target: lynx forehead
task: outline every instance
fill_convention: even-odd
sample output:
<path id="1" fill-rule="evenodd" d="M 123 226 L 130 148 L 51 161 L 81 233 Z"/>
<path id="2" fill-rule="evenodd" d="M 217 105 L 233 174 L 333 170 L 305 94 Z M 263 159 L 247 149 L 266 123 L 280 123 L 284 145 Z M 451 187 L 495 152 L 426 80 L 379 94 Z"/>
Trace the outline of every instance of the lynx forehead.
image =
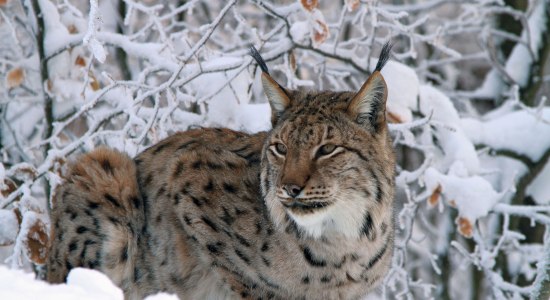
<path id="1" fill-rule="evenodd" d="M 162 291 L 176 294 L 182 299 L 358 299 L 378 285 L 388 270 L 392 256 L 394 231 L 393 212 L 394 159 L 385 118 L 386 85 L 380 71 L 389 57 L 390 45 L 385 45 L 375 70 L 358 92 L 306 92 L 289 90 L 281 86 L 270 76 L 266 64 L 255 49 L 250 50 L 262 71 L 262 83 L 272 109 L 272 131 L 252 135 L 225 129 L 198 129 L 178 133 L 149 148 L 134 159 L 114 150 L 101 148 L 83 156 L 72 165 L 63 184 L 56 190 L 54 207 L 51 212 L 53 241 L 47 266 L 49 282 L 62 282 L 71 268 L 82 266 L 101 270 L 123 289 L 127 298 L 138 299 Z"/>

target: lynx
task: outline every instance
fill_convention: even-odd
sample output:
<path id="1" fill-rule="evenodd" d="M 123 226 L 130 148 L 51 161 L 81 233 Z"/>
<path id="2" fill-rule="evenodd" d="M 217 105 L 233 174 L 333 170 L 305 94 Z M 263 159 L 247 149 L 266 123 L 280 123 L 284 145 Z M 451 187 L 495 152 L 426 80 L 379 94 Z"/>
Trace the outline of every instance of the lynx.
<path id="1" fill-rule="evenodd" d="M 270 76 L 267 66 L 254 48 L 250 52 L 262 70 L 262 83 L 272 110 L 272 131 L 250 134 L 222 128 L 201 128 L 178 133 L 149 148 L 133 159 L 115 150 L 100 148 L 82 156 L 69 168 L 63 184 L 57 188 L 51 213 L 52 244 L 47 264 L 47 281 L 62 282 L 73 267 L 86 267 L 102 271 L 123 289 L 126 298 L 139 299 L 158 292 L 173 293 L 184 299 L 359 299 L 383 281 L 392 260 L 394 233 L 393 215 L 395 163 L 385 115 L 387 87 L 380 72 L 388 58 L 391 46 L 385 44 L 375 70 L 357 93 L 296 91 L 283 88 Z"/>

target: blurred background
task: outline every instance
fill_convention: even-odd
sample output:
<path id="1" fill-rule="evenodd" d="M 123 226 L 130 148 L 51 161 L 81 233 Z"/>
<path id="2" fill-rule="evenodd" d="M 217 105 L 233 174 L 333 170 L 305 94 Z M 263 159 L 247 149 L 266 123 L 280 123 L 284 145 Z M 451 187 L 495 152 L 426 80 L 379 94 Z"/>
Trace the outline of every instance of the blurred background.
<path id="1" fill-rule="evenodd" d="M 49 238 L 48 212 L 56 185 L 62 182 L 64 167 L 78 155 L 103 143 L 133 155 L 175 132 L 198 126 L 227 127 L 248 132 L 270 130 L 270 112 L 259 81 L 259 70 L 247 53 L 250 44 L 258 48 L 278 82 L 290 89 L 357 91 L 375 66 L 381 46 L 388 40 L 394 44 L 391 59 L 383 71 L 389 90 L 387 113 L 398 161 L 396 225 L 399 231 L 392 268 L 374 299 L 548 299 L 550 292 L 550 114 L 547 98 L 550 92 L 550 4 L 548 0 L 413 0 L 379 1 L 372 0 L 228 1 L 0 0 L 0 215 L 0 264 L 41 274 Z"/>

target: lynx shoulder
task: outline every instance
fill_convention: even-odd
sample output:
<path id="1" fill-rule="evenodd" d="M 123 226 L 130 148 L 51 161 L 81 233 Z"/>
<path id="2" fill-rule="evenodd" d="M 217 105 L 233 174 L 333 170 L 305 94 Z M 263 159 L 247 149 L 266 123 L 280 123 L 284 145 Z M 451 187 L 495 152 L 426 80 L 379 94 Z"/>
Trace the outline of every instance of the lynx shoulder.
<path id="1" fill-rule="evenodd" d="M 62 282 L 70 269 L 79 266 L 97 269 L 105 273 L 124 290 L 126 297 L 138 299 L 162 291 L 176 294 L 182 299 L 253 299 L 262 298 L 285 299 L 359 299 L 382 281 L 390 266 L 394 243 L 393 215 L 395 163 L 385 117 L 387 87 L 380 72 L 389 56 L 390 47 L 386 44 L 375 70 L 358 92 L 308 92 L 288 90 L 280 85 L 270 76 L 267 66 L 254 48 L 251 53 L 262 69 L 262 83 L 272 110 L 272 131 L 248 134 L 227 129 L 196 129 L 178 133 L 151 147 L 133 159 L 117 151 L 101 148 L 83 156 L 74 163 L 67 174 L 65 183 L 58 188 L 51 214 L 53 243 L 47 265 L 49 282 Z"/>

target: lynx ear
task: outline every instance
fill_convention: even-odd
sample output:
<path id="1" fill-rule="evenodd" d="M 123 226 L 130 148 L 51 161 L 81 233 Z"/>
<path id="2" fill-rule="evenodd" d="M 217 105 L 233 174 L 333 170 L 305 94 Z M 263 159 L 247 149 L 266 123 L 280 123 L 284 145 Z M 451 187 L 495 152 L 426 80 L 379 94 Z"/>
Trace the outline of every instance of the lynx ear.
<path id="1" fill-rule="evenodd" d="M 272 111 L 272 123 L 274 124 L 280 116 L 286 109 L 290 104 L 290 100 L 285 91 L 270 75 L 264 72 L 262 75 L 262 84 L 266 95 L 270 104 Z"/>
<path id="2" fill-rule="evenodd" d="M 358 92 L 353 98 L 348 106 L 347 111 L 348 115 L 359 124 L 364 125 L 372 129 L 376 132 L 381 128 L 382 128 L 386 121 L 385 113 L 386 102 L 388 93 L 387 86 L 383 77 L 380 72 L 384 66 L 388 59 L 392 46 L 390 43 L 386 43 L 383 47 L 377 64 L 375 70 L 363 85 Z"/>
<path id="3" fill-rule="evenodd" d="M 277 83 L 269 74 L 267 66 L 265 62 L 261 56 L 255 48 L 252 45 L 250 48 L 250 54 L 256 61 L 260 67 L 262 71 L 262 75 L 261 79 L 264 90 L 270 104 L 272 111 L 272 124 L 275 124 L 278 119 L 283 112 L 289 107 L 290 103 L 290 99 L 287 94 L 284 88 Z"/>
<path id="4" fill-rule="evenodd" d="M 385 108 L 387 96 L 387 87 L 384 79 L 380 72 L 375 71 L 368 79 L 351 101 L 347 109 L 348 115 L 359 124 L 367 126 L 374 129 L 376 132 L 385 122 Z"/>

